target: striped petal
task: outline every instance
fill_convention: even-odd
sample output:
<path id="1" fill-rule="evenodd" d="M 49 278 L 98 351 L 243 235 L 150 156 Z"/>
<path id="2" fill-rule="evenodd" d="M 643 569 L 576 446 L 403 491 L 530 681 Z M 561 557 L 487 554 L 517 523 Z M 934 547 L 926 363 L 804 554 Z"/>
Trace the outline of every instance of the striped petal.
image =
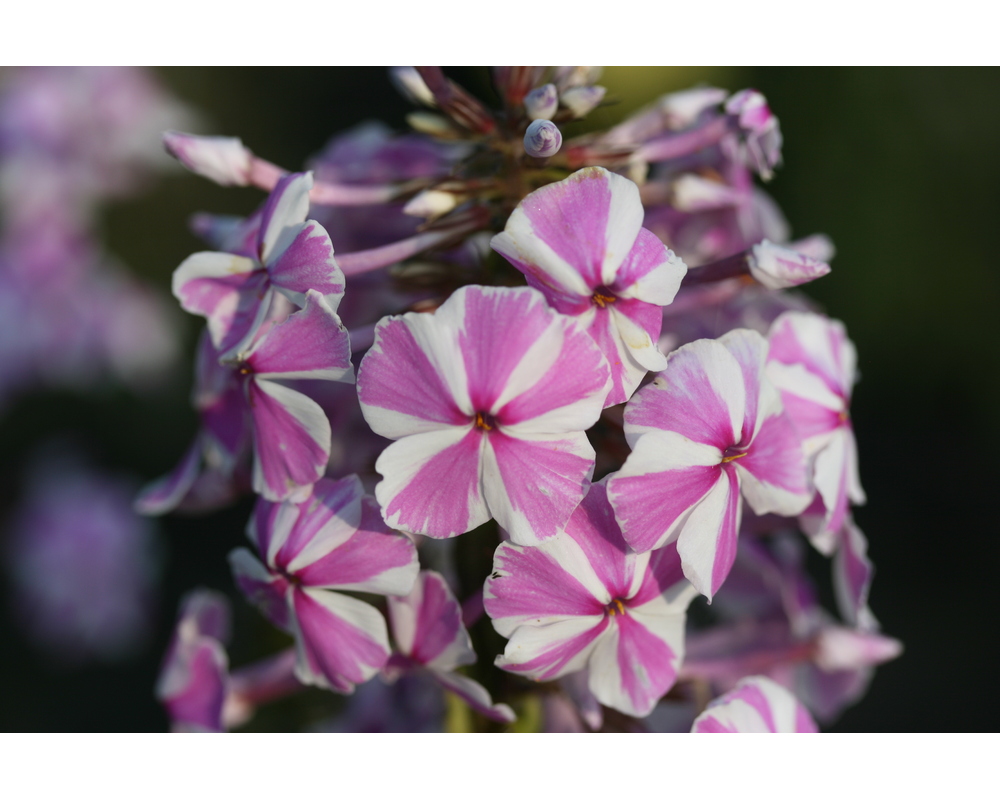
<path id="1" fill-rule="evenodd" d="M 474 663 L 476 658 L 469 636 L 461 620 L 461 608 L 441 575 L 431 571 L 422 571 L 410 594 L 401 598 L 390 598 L 388 602 L 389 618 L 394 639 L 400 652 L 420 664 L 437 671 L 449 672 L 462 665 Z"/>
<path id="2" fill-rule="evenodd" d="M 789 691 L 768 678 L 758 675 L 741 680 L 734 689 L 713 701 L 706 710 L 693 722 L 692 733 L 817 733 L 817 727 L 806 709 Z"/>

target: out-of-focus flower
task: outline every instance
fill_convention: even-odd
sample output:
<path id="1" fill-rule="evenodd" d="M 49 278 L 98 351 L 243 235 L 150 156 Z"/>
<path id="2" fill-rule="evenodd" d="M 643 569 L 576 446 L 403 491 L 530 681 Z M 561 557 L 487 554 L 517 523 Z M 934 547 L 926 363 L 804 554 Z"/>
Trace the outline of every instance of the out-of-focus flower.
<path id="1" fill-rule="evenodd" d="M 706 710 L 696 719 L 692 728 L 692 733 L 816 733 L 817 728 L 809 713 L 788 690 L 763 676 L 754 676 L 744 679 L 732 690 L 712 702 Z"/>
<path id="2" fill-rule="evenodd" d="M 231 553 L 230 560 L 237 584 L 271 622 L 295 636 L 297 656 L 295 674 L 301 682 L 350 693 L 356 684 L 369 680 L 385 665 L 390 653 L 384 617 L 373 606 L 334 590 L 403 595 L 410 591 L 419 569 L 415 549 L 408 538 L 385 527 L 374 500 L 365 497 L 359 479 L 352 477 L 337 481 L 319 480 L 313 487 L 313 495 L 301 503 L 273 503 L 259 499 L 247 531 L 264 564 L 243 547 Z"/>
<path id="3" fill-rule="evenodd" d="M 600 104 L 606 94 L 606 88 L 599 86 L 577 86 L 569 89 L 561 93 L 559 97 L 560 104 L 569 110 L 573 117 L 578 119 L 584 117 Z"/>
<path id="4" fill-rule="evenodd" d="M 160 569 L 160 547 L 153 523 L 135 515 L 131 508 L 130 482 L 101 474 L 74 457 L 48 454 L 38 458 L 29 477 L 25 500 L 11 521 L 5 564 L 12 583 L 14 611 L 27 636 L 65 664 L 93 660 L 116 660 L 132 655 L 145 644 L 156 604 Z"/>
<path id="5" fill-rule="evenodd" d="M 686 609 L 696 592 L 681 574 L 680 560 L 673 545 L 643 555 L 633 551 L 620 534 L 602 482 L 593 485 L 562 533 L 532 548 L 502 543 L 495 554 L 493 575 L 486 581 L 484 603 L 497 631 L 510 640 L 497 666 L 539 680 L 552 680 L 588 667 L 588 688 L 601 703 L 633 716 L 645 716 L 674 682 L 683 656 Z"/>
<path id="6" fill-rule="evenodd" d="M 383 320 L 376 328 L 376 340 L 359 367 L 358 388 L 364 417 L 375 432 L 394 440 L 375 465 L 384 478 L 375 491 L 388 525 L 440 539 L 462 534 L 495 517 L 517 542 L 537 542 L 559 532 L 584 494 L 594 468 L 594 451 L 584 432 L 597 418 L 611 382 L 606 362 L 594 342 L 568 318 L 556 314 L 533 288 L 467 287 L 458 290 L 433 314 L 412 313 Z"/>
<path id="7" fill-rule="evenodd" d="M 625 409 L 625 434 L 633 449 L 624 466 L 609 481 L 609 496 L 627 542 L 642 552 L 676 540 L 686 577 L 710 599 L 723 583 L 735 559 L 743 497 L 756 513 L 798 514 L 808 504 L 811 494 L 801 442 L 781 405 L 780 397 L 763 373 L 768 344 L 756 331 L 736 330 L 715 341 L 703 340 L 685 346 L 671 354 L 667 370 L 631 400 Z"/>
<path id="8" fill-rule="evenodd" d="M 524 102 L 525 110 L 529 118 L 533 120 L 551 120 L 558 108 L 558 93 L 554 84 L 548 83 L 531 91 L 525 98 Z"/>
<path id="9" fill-rule="evenodd" d="M 651 233 L 642 227 L 642 207 L 635 184 L 600 167 L 583 169 L 563 181 L 547 185 L 527 196 L 511 215 L 503 232 L 493 238 L 490 245 L 522 272 L 530 284 L 541 291 L 556 310 L 576 318 L 602 350 L 611 367 L 613 386 L 604 404 L 622 403 L 632 395 L 647 370 L 662 371 L 667 362 L 656 346 L 662 322 L 661 307 L 672 302 L 686 271 L 685 265 Z"/>
<path id="10" fill-rule="evenodd" d="M 390 659 L 385 671 L 390 676 L 416 669 L 425 671 L 443 688 L 453 693 L 482 715 L 497 722 L 508 723 L 515 720 L 514 712 L 505 704 L 494 704 L 487 690 L 478 682 L 458 672 L 456 668 L 476 662 L 476 656 L 469 636 L 461 620 L 461 608 L 441 575 L 435 572 L 423 571 L 419 575 L 412 591 L 403 598 L 388 597 L 388 611 L 392 634 L 398 650 Z"/>

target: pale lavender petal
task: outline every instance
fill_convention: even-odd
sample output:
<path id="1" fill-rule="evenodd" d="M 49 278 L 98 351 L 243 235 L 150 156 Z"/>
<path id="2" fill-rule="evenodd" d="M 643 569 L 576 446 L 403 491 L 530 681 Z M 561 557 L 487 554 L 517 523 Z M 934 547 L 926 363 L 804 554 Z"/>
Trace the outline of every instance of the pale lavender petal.
<path id="1" fill-rule="evenodd" d="M 462 623 L 460 606 L 442 576 L 436 572 L 422 571 L 411 593 L 404 598 L 389 598 L 388 605 L 390 624 L 394 639 L 401 653 L 436 671 L 449 672 L 461 665 L 475 663 L 476 657 L 468 633 Z"/>
<path id="2" fill-rule="evenodd" d="M 331 432 L 329 422 L 319 405 L 301 393 L 267 380 L 254 379 L 248 389 L 254 425 L 254 459 L 253 482 L 254 491 L 272 501 L 284 500 L 315 482 L 323 475 L 329 456 Z"/>
<path id="3" fill-rule="evenodd" d="M 176 158 L 188 169 L 223 186 L 244 186 L 249 185 L 252 154 L 237 137 L 202 136 L 173 131 L 168 131 L 163 134 L 163 143 L 168 153 Z"/>
<path id="4" fill-rule="evenodd" d="M 312 172 L 288 174 L 280 178 L 266 201 L 262 211 L 258 244 L 258 251 L 260 262 L 269 267 L 277 260 L 292 243 L 299 233 L 308 213 L 309 205 L 309 192 L 313 185 Z"/>
<path id="5" fill-rule="evenodd" d="M 349 333 L 319 291 L 309 290 L 306 294 L 302 310 L 292 314 L 283 322 L 270 329 L 245 358 L 246 363 L 257 375 L 289 379 L 296 378 L 351 381 L 353 377 Z"/>
<path id="6" fill-rule="evenodd" d="M 489 719 L 501 723 L 510 723 L 516 720 L 516 715 L 508 705 L 501 703 L 494 704 L 488 691 L 480 684 L 471 678 L 458 673 L 436 669 L 431 669 L 430 674 L 441 686 L 450 691 L 463 700 L 475 711 Z"/>
<path id="7" fill-rule="evenodd" d="M 385 664 L 390 654 L 385 622 L 381 614 L 373 607 L 357 599 L 321 589 L 307 588 L 293 591 L 293 603 L 297 653 L 296 676 L 303 683 L 329 688 L 342 693 L 352 693 L 355 684 L 370 680 Z"/>
<path id="8" fill-rule="evenodd" d="M 595 455 L 585 433 L 544 435 L 517 438 L 495 431 L 488 435 L 483 455 L 483 490 L 490 513 L 517 543 L 532 544 L 550 537 L 561 531 L 586 492 L 593 474 Z"/>
<path id="9" fill-rule="evenodd" d="M 295 304 L 301 306 L 308 291 L 315 290 L 325 297 L 332 310 L 336 311 L 344 292 L 345 279 L 334 257 L 333 247 L 326 230 L 315 221 L 310 220 L 299 227 L 292 241 L 280 255 L 267 262 L 267 271 L 273 286 Z"/>
<path id="10" fill-rule="evenodd" d="M 693 509 L 678 533 L 677 547 L 682 563 L 685 576 L 699 592 L 711 599 L 723 583 L 731 568 L 736 556 L 738 532 L 741 518 L 740 481 L 736 470 L 728 466 L 721 469 L 722 475 L 702 501 Z"/>
<path id="11" fill-rule="evenodd" d="M 752 247 L 748 260 L 751 275 L 761 284 L 772 290 L 789 288 L 803 284 L 830 273 L 829 265 L 790 249 L 776 245 L 766 239 Z"/>
<path id="12" fill-rule="evenodd" d="M 693 509 L 721 479 L 721 453 L 713 446 L 693 442 L 676 433 L 654 431 L 640 437 L 622 469 L 610 477 L 608 484 L 608 496 L 625 539 L 634 550 L 644 552 L 659 547 L 675 539 Z"/>
<path id="13" fill-rule="evenodd" d="M 437 538 L 449 538 L 470 530 L 487 521 L 491 515 L 481 491 L 480 467 L 483 432 L 471 426 L 446 428 L 408 436 L 390 445 L 378 459 L 375 467 L 384 478 L 376 487 L 375 493 L 387 523 L 392 527 Z"/>

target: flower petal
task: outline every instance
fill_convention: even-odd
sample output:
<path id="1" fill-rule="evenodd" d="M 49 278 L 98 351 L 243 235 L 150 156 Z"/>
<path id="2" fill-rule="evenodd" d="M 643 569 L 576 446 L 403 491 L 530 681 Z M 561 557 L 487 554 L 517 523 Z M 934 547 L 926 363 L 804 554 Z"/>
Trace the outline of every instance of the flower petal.
<path id="1" fill-rule="evenodd" d="M 585 667 L 600 639 L 609 627 L 608 615 L 602 614 L 584 617 L 576 616 L 552 622 L 542 626 L 522 625 L 515 630 L 507 644 L 503 655 L 497 656 L 495 665 L 505 670 L 525 675 L 536 680 L 553 680 Z"/>
<path id="2" fill-rule="evenodd" d="M 314 290 L 323 295 L 332 310 L 336 311 L 344 292 L 345 278 L 334 257 L 334 249 L 326 230 L 315 221 L 310 220 L 300 225 L 290 228 L 284 236 L 294 236 L 284 251 L 267 262 L 267 271 L 273 286 L 295 304 L 302 307 L 307 291 Z"/>
<path id="3" fill-rule="evenodd" d="M 474 663 L 477 658 L 469 636 L 461 620 L 461 608 L 441 575 L 431 571 L 421 571 L 411 593 L 401 598 L 388 598 L 389 619 L 394 639 L 401 653 L 436 671 L 449 672 L 461 665 Z"/>
<path id="4" fill-rule="evenodd" d="M 471 678 L 458 673 L 434 669 L 429 672 L 435 680 L 443 687 L 463 700 L 475 711 L 493 721 L 501 723 L 510 723 L 516 720 L 516 716 L 513 711 L 508 705 L 501 703 L 494 704 L 488 691 L 480 684 Z"/>
<path id="5" fill-rule="evenodd" d="M 700 503 L 692 510 L 678 533 L 677 548 L 680 555 L 685 576 L 699 592 L 711 599 L 728 575 L 736 556 L 738 532 L 741 518 L 740 483 L 737 471 L 731 468 L 723 468 L 720 478 Z"/>
<path id="6" fill-rule="evenodd" d="M 309 208 L 309 193 L 313 185 L 313 176 L 311 172 L 286 174 L 277 183 L 267 199 L 262 210 L 257 249 L 261 263 L 268 266 L 275 262 L 293 242 L 300 231 L 300 227 L 306 220 Z"/>

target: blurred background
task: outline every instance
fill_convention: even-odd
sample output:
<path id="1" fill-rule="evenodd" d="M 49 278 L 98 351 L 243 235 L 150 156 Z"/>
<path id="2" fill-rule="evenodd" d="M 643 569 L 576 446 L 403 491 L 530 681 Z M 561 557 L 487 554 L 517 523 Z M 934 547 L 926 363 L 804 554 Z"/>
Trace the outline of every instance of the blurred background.
<path id="1" fill-rule="evenodd" d="M 167 730 L 152 692 L 182 594 L 200 585 L 220 590 L 235 598 L 234 665 L 280 646 L 269 626 L 234 593 L 225 556 L 241 539 L 250 501 L 203 517 L 136 518 L 127 511 L 135 488 L 173 468 L 199 425 L 189 402 L 192 357 L 200 320 L 179 312 L 169 295 L 171 273 L 186 256 L 205 247 L 186 228 L 191 213 L 248 214 L 263 197 L 257 189 L 222 188 L 187 173 L 161 154 L 159 132 L 166 128 L 238 136 L 257 154 L 291 169 L 300 166 L 334 135 L 370 118 L 403 132 L 410 107 L 378 68 L 178 68 L 103 77 L 100 92 L 87 82 L 68 88 L 14 71 L 0 72 L 5 100 L 0 109 L 0 216 L 7 234 L 0 264 L 0 544 L 6 568 L 0 571 L 1 730 Z M 904 656 L 878 669 L 867 696 L 831 726 L 836 731 L 974 731 L 994 729 L 997 593 L 989 587 L 1000 561 L 995 489 L 1000 485 L 1000 365 L 1000 265 L 995 238 L 1000 205 L 1000 70 L 970 69 L 607 68 L 601 82 L 616 102 L 590 115 L 587 128 L 603 127 L 669 91 L 704 83 L 729 89 L 756 88 L 766 96 L 784 134 L 784 163 L 767 187 L 791 223 L 793 236 L 825 232 L 837 245 L 832 274 L 805 289 L 831 316 L 842 319 L 858 349 L 861 376 L 852 405 L 868 504 L 855 511 L 877 570 L 870 601 L 885 633 L 904 641 Z M 318 720 L 339 701 L 312 690 L 258 714 L 254 728 L 295 728 Z M 481 97 L 490 97 L 486 69 L 447 69 L 447 73 Z M 73 564 L 81 577 L 34 585 L 26 574 L 61 575 L 60 564 Z M 67 263 L 87 265 L 89 280 L 54 271 Z M 34 264 L 31 279 L 11 273 L 14 262 Z M 100 308 L 118 309 L 113 325 Z M 104 163 L 98 175 L 81 166 Z"/>

